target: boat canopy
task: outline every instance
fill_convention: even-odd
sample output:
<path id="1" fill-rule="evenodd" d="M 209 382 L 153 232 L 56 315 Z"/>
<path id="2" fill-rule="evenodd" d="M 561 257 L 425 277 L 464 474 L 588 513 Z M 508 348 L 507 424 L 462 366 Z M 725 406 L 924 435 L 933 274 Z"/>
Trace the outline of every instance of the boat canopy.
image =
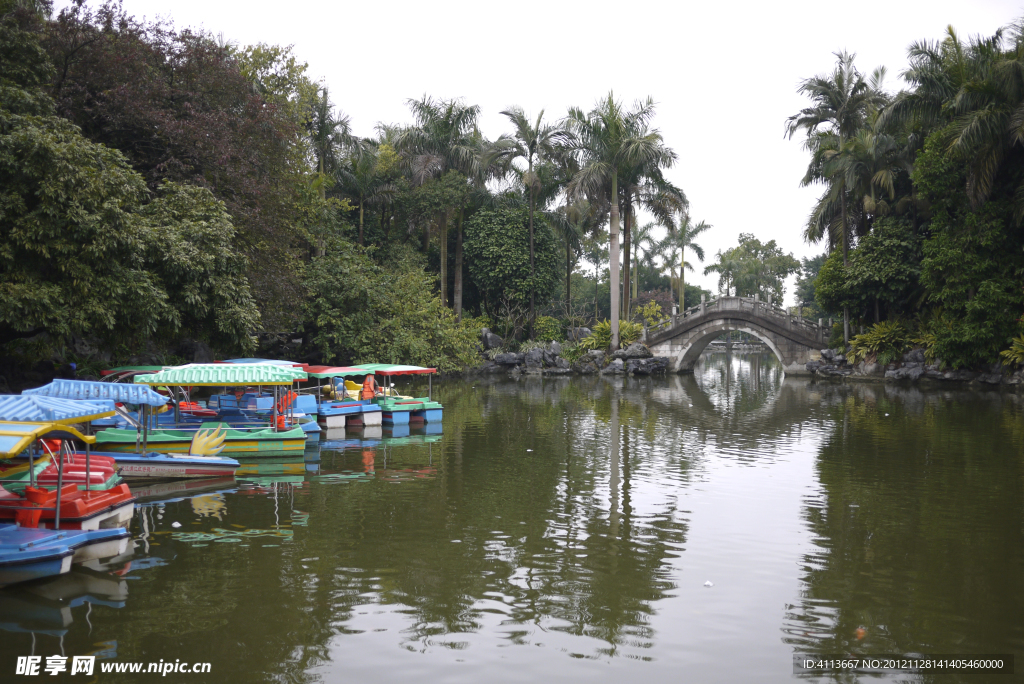
<path id="1" fill-rule="evenodd" d="M 120 366 L 100 371 L 101 376 L 106 376 L 118 373 L 148 373 L 157 372 L 161 370 L 164 366 L 132 366 Z"/>
<path id="2" fill-rule="evenodd" d="M 221 364 L 192 364 L 166 368 L 157 373 L 137 376 L 133 379 L 136 384 L 182 386 L 239 386 L 262 385 L 291 385 L 294 381 L 307 379 L 306 373 L 300 369 L 270 364 L 241 364 L 223 363 Z"/>
<path id="3" fill-rule="evenodd" d="M 169 402 L 168 398 L 159 394 L 147 386 L 133 384 L 61 379 L 57 379 L 45 386 L 22 391 L 23 395 L 51 397 L 65 399 L 90 401 L 98 399 L 137 405 L 162 406 Z"/>
<path id="4" fill-rule="evenodd" d="M 308 366 L 306 370 L 309 377 L 320 378 L 324 378 L 343 377 L 365 375 L 371 374 L 371 371 L 363 367 L 342 367 L 320 366 Z"/>
<path id="5" fill-rule="evenodd" d="M 228 359 L 223 361 L 222 363 L 238 364 L 266 364 L 284 366 L 293 366 L 297 367 L 305 365 L 303 364 L 286 360 L 251 358 L 239 358 L 237 359 Z"/>
<path id="6" fill-rule="evenodd" d="M 0 421 L 70 423 L 87 422 L 95 419 L 115 415 L 113 402 L 107 400 L 83 401 L 42 396 L 8 395 L 0 395 Z"/>
<path id="7" fill-rule="evenodd" d="M 20 453 L 31 445 L 35 440 L 45 438 L 70 439 L 78 439 L 88 443 L 95 443 L 95 436 L 85 436 L 73 427 L 53 422 L 0 422 L 0 458 L 10 458 Z"/>
<path id="8" fill-rule="evenodd" d="M 387 376 L 394 375 L 407 375 L 430 374 L 436 373 L 436 368 L 427 368 L 407 365 L 385 364 L 361 364 L 357 367 L 368 372 Z"/>

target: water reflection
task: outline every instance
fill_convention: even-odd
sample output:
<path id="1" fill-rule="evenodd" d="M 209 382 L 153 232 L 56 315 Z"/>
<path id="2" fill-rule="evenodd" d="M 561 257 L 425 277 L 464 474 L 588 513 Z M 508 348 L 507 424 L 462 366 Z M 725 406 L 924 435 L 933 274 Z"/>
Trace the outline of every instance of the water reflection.
<path id="1" fill-rule="evenodd" d="M 791 653 L 969 650 L 1021 650 L 1021 549 L 1024 509 L 1021 405 L 1015 395 L 926 392 L 885 386 L 832 385 L 785 377 L 772 355 L 726 353 L 704 356 L 692 375 L 663 378 L 483 378 L 434 386 L 446 409 L 443 434 L 428 429 L 327 432 L 301 456 L 244 463 L 236 484 L 212 481 L 149 493 L 132 526 L 138 542 L 134 557 L 93 569 L 131 589 L 121 608 L 95 604 L 86 626 L 75 607 L 61 637 L 68 654 L 87 654 L 98 643 L 113 644 L 118 660 L 209 660 L 223 682 L 532 679 L 778 681 L 792 678 Z M 12 633 L 3 654 L 26 654 L 30 635 Z"/>
<path id="2" fill-rule="evenodd" d="M 814 536 L 814 548 L 802 557 L 802 597 L 786 613 L 784 640 L 798 653 L 1020 653 L 1024 648 L 1024 461 L 1020 396 L 1008 392 L 929 391 L 885 385 L 827 385 L 819 388 L 826 437 L 815 464 L 821 491 L 804 501 L 803 515 Z"/>

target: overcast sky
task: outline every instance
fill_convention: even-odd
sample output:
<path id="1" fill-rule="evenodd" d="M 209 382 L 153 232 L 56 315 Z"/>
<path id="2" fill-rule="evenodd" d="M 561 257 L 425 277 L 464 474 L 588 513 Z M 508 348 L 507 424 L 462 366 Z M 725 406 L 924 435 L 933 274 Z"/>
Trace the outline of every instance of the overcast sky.
<path id="1" fill-rule="evenodd" d="M 434 2 L 294 3 L 221 0 L 124 0 L 124 9 L 137 16 L 170 18 L 177 27 L 199 27 L 242 45 L 260 42 L 294 46 L 295 55 L 309 64 L 309 75 L 327 84 L 336 103 L 351 118 L 356 135 L 372 136 L 376 122 L 410 122 L 406 100 L 426 93 L 438 98 L 460 97 L 482 108 L 482 130 L 489 139 L 511 130 L 499 112 L 508 105 L 520 105 L 532 116 L 544 108 L 546 119 L 559 119 L 570 105 L 588 109 L 611 88 L 626 103 L 651 95 L 658 105 L 655 123 L 680 160 L 666 175 L 687 193 L 693 218 L 714 225 L 700 242 L 708 257 L 735 245 L 741 231 L 776 243 L 799 258 L 822 252 L 825 245 L 806 245 L 800 235 L 820 189 L 798 187 L 808 160 L 798 140 L 783 139 L 784 120 L 807 104 L 795 91 L 801 79 L 832 70 L 836 50 L 855 52 L 862 73 L 886 65 L 888 90 L 899 91 L 909 43 L 920 39 L 939 40 L 950 23 L 963 35 L 989 34 L 1024 14 L 1024 6 L 1005 0 L 898 0 L 845 3 L 624 2 L 618 3 L 520 0 L 506 3 L 439 0 Z M 697 267 L 687 281 L 716 290 L 717 280 Z"/>

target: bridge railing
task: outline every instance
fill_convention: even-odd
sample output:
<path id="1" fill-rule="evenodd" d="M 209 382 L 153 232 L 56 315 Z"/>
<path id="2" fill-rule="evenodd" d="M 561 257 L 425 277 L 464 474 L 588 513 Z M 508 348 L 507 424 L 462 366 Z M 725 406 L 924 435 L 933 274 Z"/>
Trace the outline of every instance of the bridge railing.
<path id="1" fill-rule="evenodd" d="M 769 319 L 787 329 L 823 343 L 827 340 L 826 331 L 820 318 L 817 324 L 800 316 L 794 316 L 775 303 L 762 301 L 758 298 L 726 296 L 707 301 L 702 298 L 701 304 L 691 307 L 671 316 L 660 322 L 644 329 L 644 342 L 652 335 L 673 328 L 689 319 L 727 311 L 746 311 Z"/>

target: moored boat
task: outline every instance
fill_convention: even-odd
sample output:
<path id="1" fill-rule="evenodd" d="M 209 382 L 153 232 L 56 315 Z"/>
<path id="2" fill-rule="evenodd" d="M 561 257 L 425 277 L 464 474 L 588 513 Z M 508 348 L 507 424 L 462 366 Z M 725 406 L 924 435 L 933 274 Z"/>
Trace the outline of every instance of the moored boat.
<path id="1" fill-rule="evenodd" d="M 0 586 L 66 573 L 70 570 L 71 564 L 115 556 L 125 553 L 131 535 L 123 528 L 96 530 L 52 530 L 25 528 L 15 524 L 0 524 Z"/>

